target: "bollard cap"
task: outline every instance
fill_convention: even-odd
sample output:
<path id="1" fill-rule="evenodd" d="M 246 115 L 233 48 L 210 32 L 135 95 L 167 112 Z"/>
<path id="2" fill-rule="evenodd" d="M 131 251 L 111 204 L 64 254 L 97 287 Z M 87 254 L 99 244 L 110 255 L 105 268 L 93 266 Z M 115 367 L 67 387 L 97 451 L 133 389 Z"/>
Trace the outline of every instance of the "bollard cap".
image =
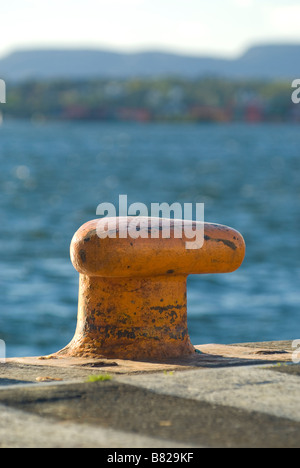
<path id="1" fill-rule="evenodd" d="M 99 277 L 144 277 L 173 275 L 184 276 L 195 274 L 228 273 L 239 269 L 245 257 L 245 243 L 240 233 L 229 227 L 211 223 L 185 222 L 185 228 L 196 229 L 203 234 L 198 241 L 198 249 L 194 242 L 191 248 L 193 240 L 186 236 L 182 220 L 171 220 L 158 218 L 126 217 L 124 218 L 111 218 L 97 219 L 84 224 L 75 234 L 71 244 L 71 260 L 76 270 L 83 275 Z M 138 234 L 139 238 L 133 238 L 134 231 Z M 169 238 L 162 238 L 167 234 Z"/>

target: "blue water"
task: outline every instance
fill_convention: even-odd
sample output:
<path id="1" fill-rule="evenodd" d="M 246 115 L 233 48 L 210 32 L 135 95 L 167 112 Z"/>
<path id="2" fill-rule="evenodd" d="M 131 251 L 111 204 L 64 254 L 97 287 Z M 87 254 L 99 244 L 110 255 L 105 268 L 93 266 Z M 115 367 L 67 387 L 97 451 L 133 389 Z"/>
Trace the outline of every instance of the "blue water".
<path id="1" fill-rule="evenodd" d="M 117 203 L 119 194 L 128 194 L 128 203 L 176 202 L 205 202 L 205 220 L 232 226 L 242 233 L 248 246 L 244 265 L 234 274 L 190 277 L 188 283 L 189 329 L 193 344 L 217 342 L 226 343 L 300 338 L 300 253 L 300 127 L 284 125 L 238 125 L 150 124 L 54 123 L 41 124 L 7 121 L 0 128 L 0 210 L 1 228 L 0 285 L 1 289 L 0 312 L 0 338 L 6 342 L 8 356 L 37 355 L 57 351 L 66 345 L 73 336 L 76 323 L 78 288 L 78 275 L 69 260 L 69 245 L 74 232 L 85 222 L 96 217 L 96 207 L 103 202 Z"/>

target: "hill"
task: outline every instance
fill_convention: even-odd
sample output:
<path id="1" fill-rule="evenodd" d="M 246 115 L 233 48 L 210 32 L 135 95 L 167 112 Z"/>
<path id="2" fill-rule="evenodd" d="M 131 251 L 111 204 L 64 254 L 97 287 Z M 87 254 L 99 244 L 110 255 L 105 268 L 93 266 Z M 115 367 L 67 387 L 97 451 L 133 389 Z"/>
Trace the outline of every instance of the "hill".
<path id="1" fill-rule="evenodd" d="M 300 44 L 282 45 L 264 45 L 252 47 L 241 56 L 236 59 L 230 59 L 196 56 L 191 56 L 162 52 L 121 53 L 102 50 L 65 50 L 61 49 L 53 50 L 22 50 L 13 52 L 0 60 L 0 77 L 7 80 L 20 81 L 31 79 L 37 80 L 68 79 L 119 78 L 175 76 L 186 78 L 195 78 L 207 75 L 222 76 L 229 78 L 258 79 L 294 79 L 300 77 Z"/>

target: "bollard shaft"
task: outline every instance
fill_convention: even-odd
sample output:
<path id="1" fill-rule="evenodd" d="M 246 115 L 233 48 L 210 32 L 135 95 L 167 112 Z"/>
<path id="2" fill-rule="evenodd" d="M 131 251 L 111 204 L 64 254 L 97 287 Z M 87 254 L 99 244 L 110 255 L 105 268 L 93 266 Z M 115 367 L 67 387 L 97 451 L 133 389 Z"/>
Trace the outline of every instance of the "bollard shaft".
<path id="1" fill-rule="evenodd" d="M 112 278 L 90 277 L 80 274 L 79 305 L 77 327 L 74 339 L 64 351 L 65 355 L 80 356 L 92 356 L 129 359 L 139 358 L 139 359 L 175 357 L 192 353 L 194 349 L 190 341 L 187 326 L 187 308 L 186 277 L 124 278 Z"/>

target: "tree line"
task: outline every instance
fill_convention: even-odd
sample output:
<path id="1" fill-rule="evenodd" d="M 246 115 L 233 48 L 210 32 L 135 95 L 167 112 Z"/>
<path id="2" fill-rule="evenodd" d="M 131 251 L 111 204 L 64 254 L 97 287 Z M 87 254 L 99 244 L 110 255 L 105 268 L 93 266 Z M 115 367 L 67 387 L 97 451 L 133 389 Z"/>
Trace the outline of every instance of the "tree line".
<path id="1" fill-rule="evenodd" d="M 300 119 L 300 106 L 295 105 L 291 98 L 292 94 L 291 83 L 279 81 L 222 79 L 217 77 L 207 77 L 191 80 L 167 77 L 163 78 L 102 79 L 75 81 L 64 80 L 46 81 L 30 81 L 12 84 L 7 84 L 7 101 L 2 111 L 6 117 L 43 120 L 93 120 L 116 121 L 193 121 L 197 122 L 264 121 L 282 122 Z"/>

